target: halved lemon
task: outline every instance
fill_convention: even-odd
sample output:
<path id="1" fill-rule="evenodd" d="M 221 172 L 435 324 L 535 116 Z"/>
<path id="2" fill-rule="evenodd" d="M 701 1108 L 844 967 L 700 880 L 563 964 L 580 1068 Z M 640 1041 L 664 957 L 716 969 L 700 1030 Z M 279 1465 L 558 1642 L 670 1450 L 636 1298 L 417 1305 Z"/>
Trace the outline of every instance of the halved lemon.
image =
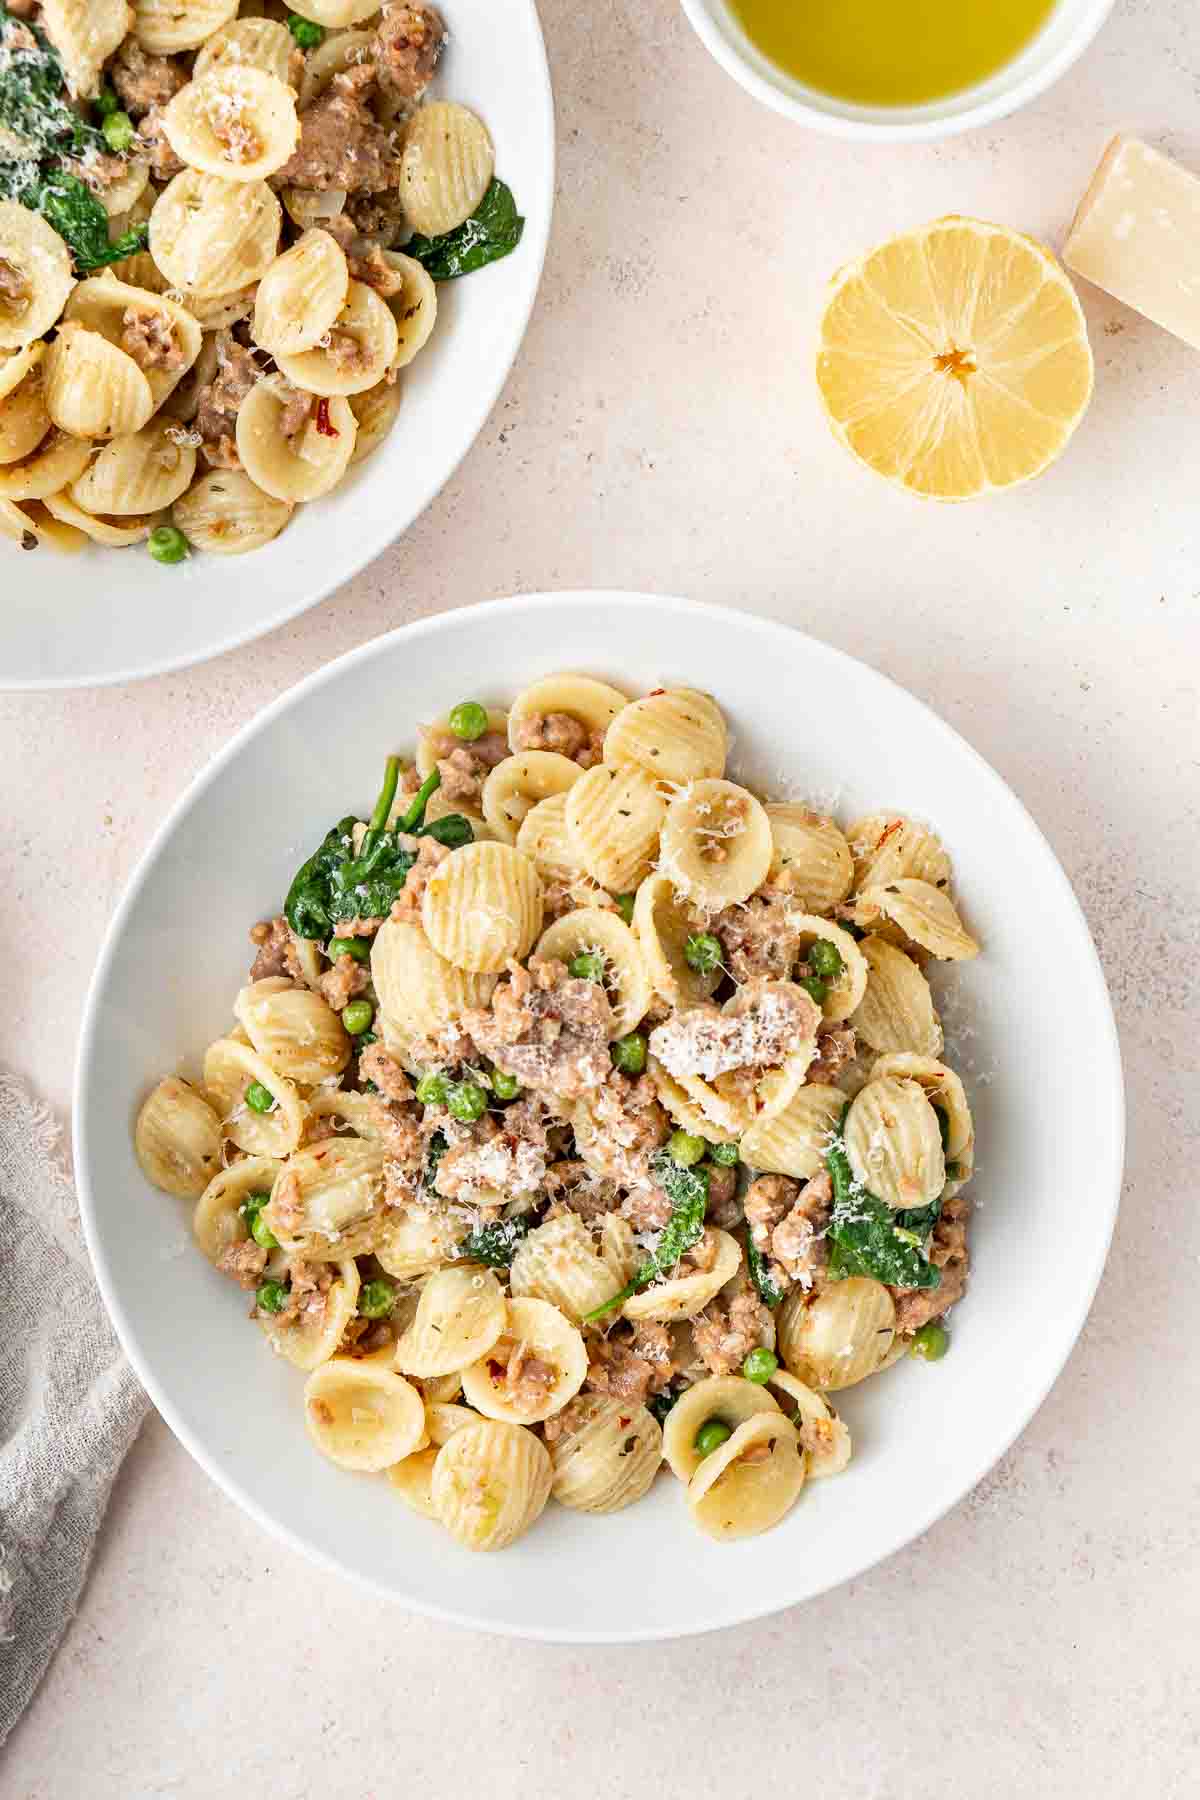
<path id="1" fill-rule="evenodd" d="M 816 379 L 834 433 L 866 465 L 915 495 L 960 501 L 1016 485 L 1042 473 L 1059 457 L 1086 410 L 1093 388 L 1093 361 L 1080 302 L 1053 254 L 1030 238 L 995 225 L 953 215 L 892 239 L 839 273 L 822 319 Z"/>

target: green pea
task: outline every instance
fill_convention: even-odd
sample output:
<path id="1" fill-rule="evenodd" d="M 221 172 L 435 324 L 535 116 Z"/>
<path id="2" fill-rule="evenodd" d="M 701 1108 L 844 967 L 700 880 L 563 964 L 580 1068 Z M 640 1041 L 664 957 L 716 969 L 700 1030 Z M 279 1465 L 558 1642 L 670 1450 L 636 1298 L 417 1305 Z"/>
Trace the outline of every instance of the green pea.
<path id="1" fill-rule="evenodd" d="M 309 50 L 319 47 L 323 41 L 325 34 L 322 26 L 293 12 L 288 15 L 288 28 L 300 49 Z"/>
<path id="2" fill-rule="evenodd" d="M 275 1106 L 275 1097 L 263 1084 L 257 1081 L 253 1081 L 246 1088 L 244 1097 L 247 1105 L 256 1113 L 266 1114 Z"/>
<path id="3" fill-rule="evenodd" d="M 709 933 L 697 933 L 688 935 L 685 944 L 685 961 L 694 971 L 706 976 L 710 974 L 720 966 L 723 958 L 723 946 L 717 937 Z"/>
<path id="4" fill-rule="evenodd" d="M 281 1282 L 270 1280 L 260 1284 L 256 1291 L 256 1303 L 259 1310 L 271 1314 L 278 1314 L 288 1302 L 288 1287 Z"/>
<path id="5" fill-rule="evenodd" d="M 416 1088 L 416 1097 L 423 1106 L 438 1106 L 445 1105 L 447 1100 L 448 1085 L 443 1075 L 431 1072 L 420 1078 Z"/>
<path id="6" fill-rule="evenodd" d="M 610 1046 L 611 1058 L 615 1068 L 624 1074 L 637 1076 L 645 1071 L 647 1059 L 647 1038 L 641 1033 L 635 1031 L 614 1041 Z"/>
<path id="7" fill-rule="evenodd" d="M 742 1373 L 746 1380 L 759 1385 L 765 1385 L 778 1370 L 778 1358 L 771 1349 L 760 1346 L 750 1351 L 744 1360 Z"/>
<path id="8" fill-rule="evenodd" d="M 357 1036 L 369 1029 L 374 1017 L 374 1009 L 369 1001 L 360 999 L 351 1002 L 344 1007 L 341 1016 L 344 1027 L 350 1035 Z"/>
<path id="9" fill-rule="evenodd" d="M 713 1418 L 706 1421 L 698 1430 L 694 1439 L 694 1448 L 705 1458 L 731 1437 L 730 1428 L 719 1419 Z"/>
<path id="10" fill-rule="evenodd" d="M 842 957 L 835 944 L 828 940 L 818 939 L 809 948 L 806 959 L 811 970 L 814 974 L 826 981 L 834 981 L 842 974 L 844 966 Z"/>
<path id="11" fill-rule="evenodd" d="M 689 1167 L 701 1162 L 709 1146 L 702 1137 L 677 1129 L 670 1137 L 667 1147 L 668 1153 L 673 1160 L 682 1167 Z"/>
<path id="12" fill-rule="evenodd" d="M 327 953 L 330 959 L 335 962 L 343 955 L 348 955 L 356 961 L 364 964 L 368 962 L 371 954 L 371 941 L 365 937 L 336 937 L 329 942 Z"/>
<path id="13" fill-rule="evenodd" d="M 466 701 L 458 704 L 449 712 L 448 721 L 450 729 L 457 738 L 468 742 L 475 742 L 487 732 L 489 723 L 487 710 L 479 703 L 474 701 Z"/>
<path id="14" fill-rule="evenodd" d="M 736 1166 L 740 1159 L 738 1145 L 730 1143 L 713 1144 L 708 1151 L 712 1161 L 720 1166 L 729 1167 Z"/>
<path id="15" fill-rule="evenodd" d="M 450 1087 L 447 1093 L 446 1104 L 451 1116 L 463 1123 L 470 1124 L 479 1119 L 487 1108 L 487 1093 L 482 1087 L 472 1082 L 461 1082 Z"/>
<path id="16" fill-rule="evenodd" d="M 635 904 L 635 895 L 631 893 L 624 893 L 616 896 L 616 906 L 619 914 L 626 924 L 632 924 Z"/>
<path id="17" fill-rule="evenodd" d="M 604 975 L 604 960 L 601 954 L 597 952 L 586 951 L 578 954 L 571 960 L 568 966 L 569 973 L 572 977 L 601 983 Z"/>
<path id="18" fill-rule="evenodd" d="M 933 1362 L 940 1360 L 946 1355 L 950 1342 L 949 1333 L 939 1321 L 934 1320 L 927 1323 L 915 1333 L 911 1347 L 911 1354 L 925 1360 Z"/>
<path id="19" fill-rule="evenodd" d="M 809 974 L 797 978 L 797 983 L 818 1005 L 822 1005 L 826 997 L 827 991 L 827 984 L 822 978 L 815 974 Z"/>
<path id="20" fill-rule="evenodd" d="M 492 1091 L 496 1098 L 503 1100 L 510 1100 L 516 1098 L 521 1090 L 519 1081 L 514 1076 L 494 1067 L 490 1076 Z"/>
<path id="21" fill-rule="evenodd" d="M 357 1311 L 360 1316 L 374 1320 L 387 1317 L 394 1308 L 396 1296 L 395 1286 L 389 1281 L 379 1278 L 362 1283 L 357 1304 Z"/>
<path id="22" fill-rule="evenodd" d="M 279 1241 L 263 1217 L 261 1209 L 257 1209 L 249 1221 L 250 1233 L 256 1243 L 261 1247 L 267 1250 L 279 1248 Z"/>
<path id="23" fill-rule="evenodd" d="M 110 149 L 115 153 L 123 153 L 131 147 L 135 136 L 135 128 L 129 114 L 122 110 L 115 110 L 107 114 L 102 120 L 101 132 Z"/>
<path id="24" fill-rule="evenodd" d="M 150 554 L 158 562 L 165 565 L 177 564 L 186 558 L 189 553 L 188 541 L 181 530 L 173 526 L 158 526 L 150 533 L 147 541 Z"/>
<path id="25" fill-rule="evenodd" d="M 115 91 L 109 86 L 105 86 L 100 91 L 93 103 L 96 112 L 102 120 L 115 113 L 121 109 L 120 101 Z"/>

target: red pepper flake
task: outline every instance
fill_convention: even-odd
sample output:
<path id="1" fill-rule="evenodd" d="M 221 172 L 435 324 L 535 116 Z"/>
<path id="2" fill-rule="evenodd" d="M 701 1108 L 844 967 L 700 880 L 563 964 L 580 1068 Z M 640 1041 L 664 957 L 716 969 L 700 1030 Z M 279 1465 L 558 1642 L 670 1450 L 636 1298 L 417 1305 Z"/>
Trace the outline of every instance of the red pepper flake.
<path id="1" fill-rule="evenodd" d="M 315 419 L 316 429 L 319 434 L 329 437 L 336 437 L 340 434 L 335 426 L 331 423 L 329 411 L 329 401 L 327 397 L 318 398 Z"/>

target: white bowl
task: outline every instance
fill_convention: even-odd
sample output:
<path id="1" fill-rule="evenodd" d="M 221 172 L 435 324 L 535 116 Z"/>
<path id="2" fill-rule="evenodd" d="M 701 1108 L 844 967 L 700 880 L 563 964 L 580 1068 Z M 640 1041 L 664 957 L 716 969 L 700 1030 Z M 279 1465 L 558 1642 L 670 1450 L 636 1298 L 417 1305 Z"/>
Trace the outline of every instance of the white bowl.
<path id="1" fill-rule="evenodd" d="M 249 642 L 299 614 L 346 581 L 414 521 L 456 469 L 480 430 L 511 369 L 535 300 L 550 227 L 554 188 L 554 115 L 547 63 L 534 0 L 448 0 L 444 9 L 452 35 L 434 90 L 477 109 L 494 137 L 497 173 L 510 187 L 526 222 L 517 251 L 493 266 L 439 287 L 439 318 L 430 344 L 402 375 L 403 397 L 397 424 L 383 445 L 326 498 L 299 508 L 282 536 L 262 550 L 237 558 L 198 555 L 179 567 L 161 568 L 141 547 L 113 551 L 90 546 L 77 556 L 61 556 L 47 548 L 22 556 L 0 542 L 0 587 L 5 627 L 0 637 L 0 688 L 45 688 L 114 683 L 178 669 Z"/>
<path id="2" fill-rule="evenodd" d="M 746 91 L 776 111 L 811 128 L 836 136 L 891 143 L 935 140 L 981 127 L 1024 107 L 1060 78 L 1082 55 L 1109 15 L 1115 0 L 1060 0 L 1043 28 L 1020 55 L 984 81 L 936 101 L 909 107 L 871 107 L 837 99 L 794 79 L 767 58 L 749 38 L 727 0 L 681 0 L 686 15 L 709 52 Z"/>
<path id="3" fill-rule="evenodd" d="M 752 616 L 645 595 L 559 594 L 513 599 L 432 618 L 370 643 L 307 679 L 245 727 L 183 796 L 154 838 L 114 918 L 92 982 L 80 1046 L 74 1114 L 82 1214 L 101 1289 L 126 1348 L 161 1414 L 203 1467 L 264 1526 L 321 1561 L 416 1609 L 483 1628 L 557 1640 L 625 1641 L 693 1633 L 776 1611 L 852 1577 L 922 1532 L 977 1482 L 1027 1423 L 1065 1362 L 1090 1306 L 1114 1222 L 1122 1155 L 1123 1088 L 1114 1027 L 1100 967 L 1076 900 L 1047 843 L 1004 783 L 949 727 L 881 675 L 816 641 Z M 496 1556 L 474 1556 L 403 1505 L 384 1480 L 344 1474 L 314 1453 L 303 1428 L 300 1372 L 271 1355 L 246 1316 L 246 1298 L 209 1267 L 189 1241 L 189 1207 L 148 1187 L 131 1152 L 130 1132 L 141 1097 L 164 1071 L 195 1071 L 204 1045 L 230 1025 L 232 998 L 247 969 L 249 923 L 276 911 L 293 870 L 338 816 L 370 805 L 385 752 L 412 744 L 415 725 L 468 694 L 495 702 L 556 667 L 589 670 L 635 689 L 680 680 L 714 691 L 732 722 L 736 769 L 767 789 L 834 805 L 844 820 L 879 806 L 901 806 L 936 822 L 952 852 L 964 911 L 986 954 L 948 972 L 947 1024 L 976 1110 L 979 1161 L 971 1291 L 954 1316 L 952 1352 L 936 1367 L 909 1361 L 839 1398 L 853 1431 L 856 1456 L 844 1476 L 810 1484 L 781 1529 L 731 1548 L 700 1537 L 669 1474 L 640 1506 L 600 1520 L 552 1507 L 518 1545 Z"/>

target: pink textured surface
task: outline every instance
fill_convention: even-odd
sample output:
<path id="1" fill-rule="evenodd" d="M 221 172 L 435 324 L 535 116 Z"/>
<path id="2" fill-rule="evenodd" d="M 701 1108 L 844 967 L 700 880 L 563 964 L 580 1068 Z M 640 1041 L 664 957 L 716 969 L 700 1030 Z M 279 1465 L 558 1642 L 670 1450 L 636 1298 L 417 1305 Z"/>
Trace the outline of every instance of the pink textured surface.
<path id="1" fill-rule="evenodd" d="M 947 511 L 919 507 L 871 480 L 827 439 L 808 371 L 808 342 L 825 275 L 876 238 L 949 209 L 998 218 L 1058 243 L 1109 134 L 1124 124 L 1200 168 L 1193 81 L 1198 29 L 1191 0 L 1125 0 L 1087 59 L 1030 113 L 940 149 L 858 150 L 806 136 L 757 108 L 713 66 L 671 5 L 604 0 L 583 32 L 576 7 L 543 0 L 560 116 L 560 199 L 544 294 L 512 381 L 464 468 L 409 536 L 329 604 L 241 655 L 124 691 L 0 699 L 0 752 L 6 820 L 0 862 L 8 950 L 0 1054 L 63 1107 L 83 992 L 103 927 L 131 863 L 178 788 L 250 712 L 327 658 L 406 619 L 507 591 L 563 585 L 658 586 L 787 618 L 887 670 L 962 729 L 1028 803 L 1076 883 L 1105 961 L 1122 1031 L 1130 1098 L 1130 1163 L 1115 1247 L 1092 1317 L 1072 1362 L 1025 1437 L 972 1497 L 912 1548 L 852 1586 L 768 1623 L 677 1646 L 579 1652 L 505 1645 L 385 1611 L 276 1548 L 224 1500 L 155 1421 L 125 1470 L 80 1615 L 0 1774 L 5 1798 L 278 1795 L 528 1794 L 713 1797 L 794 1787 L 839 1800 L 923 1800 L 934 1788 L 983 1800 L 1029 1795 L 1184 1800 L 1196 1790 L 1200 1524 L 1188 1434 L 1200 1408 L 1194 1301 L 1200 1246 L 1196 1036 L 1200 927 L 1196 435 L 1200 373 L 1196 355 L 1090 289 L 1083 292 L 1099 363 L 1094 408 L 1061 467 L 1008 501 Z M 1037 1330 L 1014 1295 L 1013 1330 Z M 214 857 L 253 854 L 253 845 L 213 845 Z"/>

